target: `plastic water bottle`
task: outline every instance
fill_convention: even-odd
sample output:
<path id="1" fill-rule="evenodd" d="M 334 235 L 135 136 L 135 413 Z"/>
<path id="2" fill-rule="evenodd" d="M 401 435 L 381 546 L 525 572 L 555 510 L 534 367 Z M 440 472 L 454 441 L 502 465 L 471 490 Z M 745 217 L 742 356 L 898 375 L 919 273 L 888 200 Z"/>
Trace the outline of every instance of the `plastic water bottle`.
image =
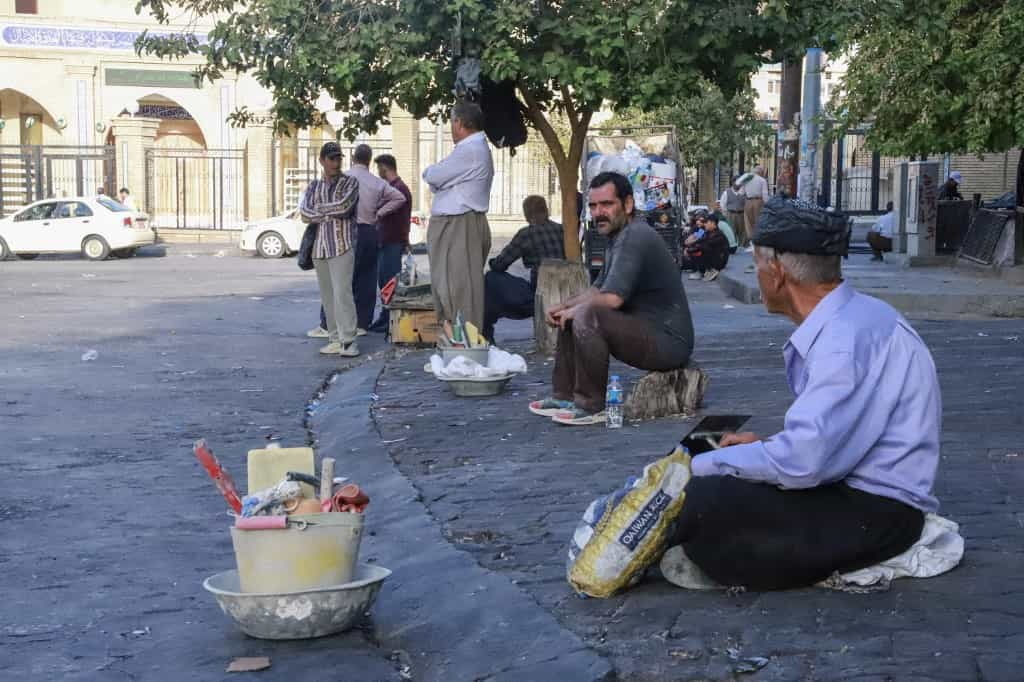
<path id="1" fill-rule="evenodd" d="M 606 428 L 613 429 L 621 428 L 623 424 L 623 389 L 618 375 L 612 375 L 607 386 L 606 399 Z"/>
<path id="2" fill-rule="evenodd" d="M 416 263 L 412 252 L 410 249 L 405 256 L 399 278 L 399 283 L 408 286 L 414 286 L 416 283 Z"/>

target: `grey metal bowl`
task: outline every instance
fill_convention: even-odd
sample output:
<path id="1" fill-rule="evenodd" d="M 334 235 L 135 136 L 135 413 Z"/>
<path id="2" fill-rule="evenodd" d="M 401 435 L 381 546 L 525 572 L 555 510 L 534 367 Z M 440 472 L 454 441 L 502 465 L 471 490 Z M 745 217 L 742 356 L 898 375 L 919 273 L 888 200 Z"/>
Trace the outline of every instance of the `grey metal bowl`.
<path id="1" fill-rule="evenodd" d="M 485 378 L 438 378 L 449 386 L 456 396 L 465 397 L 473 397 L 494 396 L 500 394 L 513 376 L 509 374 L 501 377 Z"/>
<path id="2" fill-rule="evenodd" d="M 238 574 L 235 569 L 213 575 L 204 581 L 203 587 L 214 595 L 223 611 L 233 619 L 243 632 L 252 637 L 264 639 L 301 639 L 325 636 L 348 630 L 372 606 L 383 582 L 392 573 L 388 569 L 368 564 L 359 564 L 352 582 L 339 585 L 303 591 L 276 594 L 240 592 Z"/>
<path id="3" fill-rule="evenodd" d="M 442 359 L 443 363 L 447 366 L 455 357 L 462 356 L 479 364 L 485 367 L 488 366 L 489 348 L 455 348 L 447 346 L 438 346 L 437 349 Z"/>

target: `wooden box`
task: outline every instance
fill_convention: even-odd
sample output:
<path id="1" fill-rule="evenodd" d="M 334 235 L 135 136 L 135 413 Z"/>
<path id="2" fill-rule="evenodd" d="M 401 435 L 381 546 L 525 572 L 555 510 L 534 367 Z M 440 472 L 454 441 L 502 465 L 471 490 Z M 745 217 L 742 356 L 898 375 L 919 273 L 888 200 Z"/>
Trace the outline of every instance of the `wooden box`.
<path id="1" fill-rule="evenodd" d="M 400 345 L 435 346 L 439 336 L 439 327 L 434 309 L 408 308 L 390 306 L 390 336 L 393 343 Z"/>

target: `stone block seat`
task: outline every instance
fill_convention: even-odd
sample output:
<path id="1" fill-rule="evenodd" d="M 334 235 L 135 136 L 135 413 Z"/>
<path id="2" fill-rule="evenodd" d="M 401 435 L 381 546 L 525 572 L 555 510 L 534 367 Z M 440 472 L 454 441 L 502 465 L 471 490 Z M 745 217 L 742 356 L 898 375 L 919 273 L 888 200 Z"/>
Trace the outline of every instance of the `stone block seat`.
<path id="1" fill-rule="evenodd" d="M 690 363 L 687 367 L 663 372 L 649 372 L 634 383 L 624 402 L 624 418 L 629 419 L 653 419 L 679 415 L 692 416 L 702 403 L 709 379 L 706 373 L 697 365 Z"/>

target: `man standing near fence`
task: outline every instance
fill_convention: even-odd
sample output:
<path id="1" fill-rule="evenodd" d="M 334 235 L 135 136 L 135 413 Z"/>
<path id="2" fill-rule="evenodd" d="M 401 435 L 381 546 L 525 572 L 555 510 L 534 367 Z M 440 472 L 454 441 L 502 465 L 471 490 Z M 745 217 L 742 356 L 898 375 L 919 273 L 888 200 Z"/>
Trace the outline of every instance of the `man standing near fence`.
<path id="1" fill-rule="evenodd" d="M 360 355 L 356 342 L 356 312 L 352 294 L 355 230 L 355 208 L 359 198 L 359 184 L 356 179 L 341 172 L 341 147 L 335 142 L 327 142 L 321 147 L 320 159 L 323 175 L 309 184 L 300 204 L 300 213 L 304 222 L 317 224 L 318 228 L 312 255 L 319 286 L 329 344 L 320 349 L 320 354 L 350 357 Z"/>
<path id="2" fill-rule="evenodd" d="M 449 156 L 425 170 L 422 177 L 434 194 L 428 231 L 429 262 L 435 311 L 440 322 L 454 320 L 458 312 L 462 312 L 465 320 L 482 329 L 484 322 L 484 267 L 491 245 L 491 232 L 486 218 L 494 172 L 492 156 L 483 130 L 485 118 L 479 106 L 469 102 L 461 102 L 453 108 L 451 116 L 451 131 L 455 146 Z"/>
<path id="3" fill-rule="evenodd" d="M 403 252 L 408 248 L 412 205 L 412 193 L 397 172 L 397 163 L 395 157 L 389 154 L 382 154 L 375 158 L 378 175 L 392 187 L 401 193 L 406 201 L 399 210 L 382 217 L 378 226 L 380 237 L 380 249 L 378 257 L 378 286 L 382 289 L 390 279 L 396 276 L 401 269 Z M 379 318 L 369 327 L 371 331 L 387 333 L 389 322 L 389 310 L 382 308 Z"/>
<path id="4" fill-rule="evenodd" d="M 372 174 L 369 169 L 373 156 L 371 146 L 362 143 L 353 150 L 352 164 L 348 174 L 359 182 L 359 199 L 356 211 L 358 229 L 352 286 L 357 314 L 357 334 L 363 335 L 371 325 L 377 297 L 378 275 L 378 258 L 380 243 L 377 224 L 380 220 L 401 210 L 408 200 L 400 191 L 384 180 Z"/>

